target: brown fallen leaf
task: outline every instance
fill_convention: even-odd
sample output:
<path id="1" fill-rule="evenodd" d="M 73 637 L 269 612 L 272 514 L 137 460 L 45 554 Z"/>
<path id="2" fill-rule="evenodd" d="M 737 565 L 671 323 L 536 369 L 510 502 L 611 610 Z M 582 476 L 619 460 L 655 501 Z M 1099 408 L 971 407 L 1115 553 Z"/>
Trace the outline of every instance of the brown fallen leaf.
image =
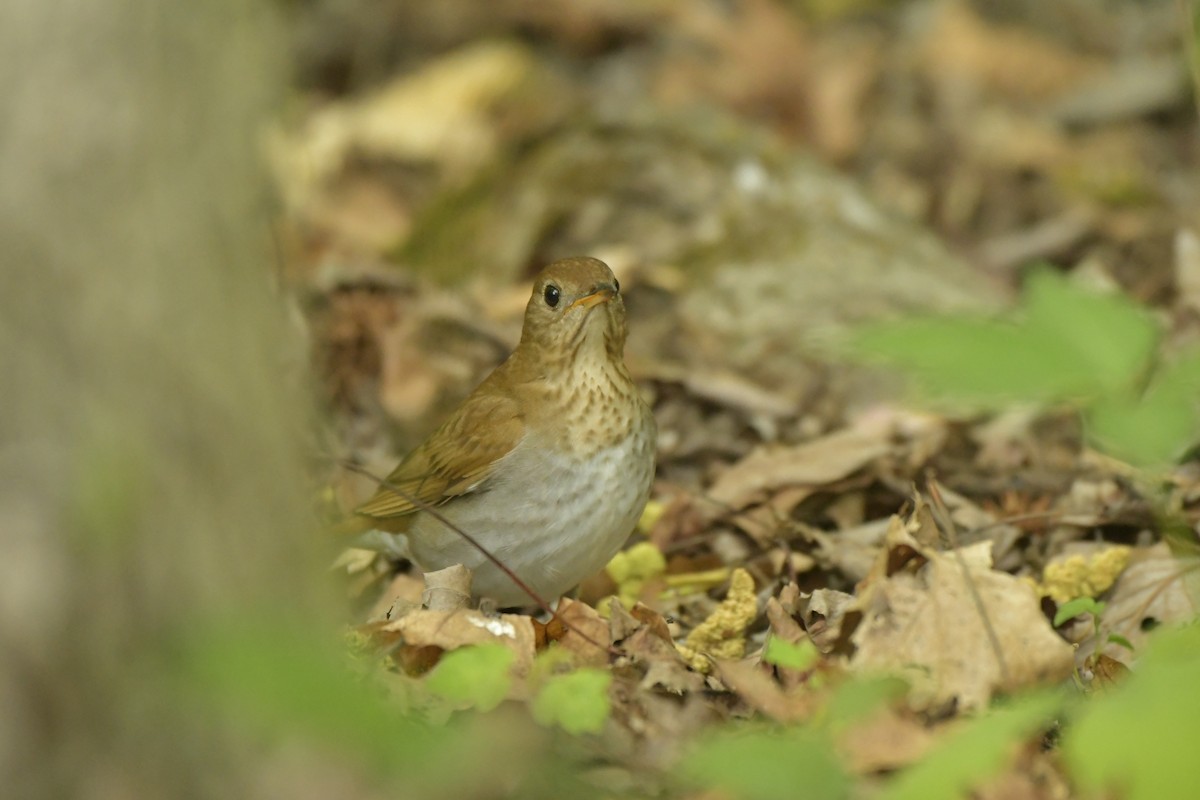
<path id="1" fill-rule="evenodd" d="M 668 624 L 663 616 L 658 612 L 643 603 L 637 602 L 629 612 L 632 617 L 640 623 L 648 628 L 650 632 L 664 640 L 670 642 L 672 638 Z"/>
<path id="2" fill-rule="evenodd" d="M 992 24 L 977 14 L 968 2 L 949 2 L 941 5 L 927 30 L 922 62 L 929 75 L 936 80 L 944 82 L 968 80 L 984 86 L 989 90 L 1017 102 L 1034 103 L 1048 101 L 1075 87 L 1098 70 L 1102 64 L 1099 59 L 1075 54 L 1051 39 L 1038 36 L 1019 26 Z"/>
<path id="3" fill-rule="evenodd" d="M 808 635 L 822 653 L 829 654 L 835 650 L 841 635 L 843 616 L 854 607 L 855 597 L 847 593 L 829 589 L 819 589 L 809 594 L 801 594 L 799 602 L 799 611 Z"/>
<path id="4" fill-rule="evenodd" d="M 421 596 L 422 606 L 430 610 L 439 611 L 451 611 L 469 608 L 471 604 L 471 591 L 472 573 L 467 567 L 457 564 L 440 570 L 424 573 L 425 588 Z"/>
<path id="5" fill-rule="evenodd" d="M 1128 666 L 1146 644 L 1149 631 L 1161 624 L 1176 624 L 1195 619 L 1200 610 L 1200 563 L 1176 558 L 1164 541 L 1151 547 L 1135 549 L 1130 556 L 1129 564 L 1114 584 L 1101 619 L 1101 634 L 1106 638 L 1111 634 L 1122 636 L 1133 645 L 1133 652 L 1111 641 L 1101 648 L 1101 653 Z M 1096 643 L 1093 638 L 1080 644 L 1078 657 L 1084 658 L 1094 651 Z"/>
<path id="6" fill-rule="evenodd" d="M 815 487 L 797 487 L 785 488 L 773 494 L 765 503 L 751 507 L 744 511 L 733 516 L 730 521 L 762 546 L 769 545 L 785 532 L 793 510 L 816 491 Z"/>
<path id="7" fill-rule="evenodd" d="M 844 478 L 891 450 L 891 426 L 868 422 L 856 427 L 848 428 L 796 446 L 758 449 L 723 473 L 709 490 L 708 496 L 725 510 L 743 508 L 762 493 L 787 486 L 821 486 Z"/>
<path id="8" fill-rule="evenodd" d="M 881 40 L 858 32 L 853 34 L 819 38 L 814 51 L 815 64 L 809 76 L 810 123 L 814 145 L 828 160 L 842 162 L 856 154 L 868 132 L 869 118 L 865 112 L 868 94 L 876 84 L 883 62 Z"/>
<path id="9" fill-rule="evenodd" d="M 512 669 L 515 676 L 523 676 L 528 673 L 535 654 L 535 634 L 531 618 L 527 616 L 505 614 L 490 616 L 474 610 L 437 611 L 425 609 L 416 609 L 379 628 L 383 633 L 398 633 L 403 643 L 401 650 L 430 652 L 426 648 L 436 648 L 438 652 L 484 643 L 499 643 L 511 649 L 516 656 Z M 406 653 L 400 651 L 396 657 L 404 663 Z"/>
<path id="10" fill-rule="evenodd" d="M 796 644 L 809 638 L 806 632 L 785 609 L 778 598 L 773 597 L 768 599 L 766 606 L 766 613 L 772 634 L 789 643 Z"/>
<path id="11" fill-rule="evenodd" d="M 564 597 L 559 604 L 556 617 L 547 624 L 547 638 L 572 654 L 576 666 L 604 667 L 610 662 L 607 648 L 610 643 L 610 622 L 602 618 L 596 610 L 587 604 Z"/>
<path id="12" fill-rule="evenodd" d="M 913 763 L 921 758 L 935 741 L 934 735 L 920 723 L 891 709 L 886 709 L 880 713 L 873 715 L 863 722 L 852 725 L 837 736 L 836 745 L 848 768 L 858 774 L 869 774 L 895 770 Z"/>
<path id="13" fill-rule="evenodd" d="M 1020 747 L 1013 762 L 1004 772 L 989 779 L 982 785 L 973 788 L 969 795 L 976 800 L 1054 800 L 1074 796 L 1054 751 L 1044 751 L 1036 742 L 1028 742 Z"/>
<path id="14" fill-rule="evenodd" d="M 432 162 L 463 175 L 489 160 L 499 145 L 497 130 L 490 120 L 494 107 L 534 77 L 536 62 L 529 51 L 514 43 L 485 42 L 464 47 L 429 62 L 413 74 L 401 75 L 378 89 L 350 101 L 329 104 L 315 112 L 298 132 L 272 131 L 268 151 L 287 204 L 294 209 L 302 209 L 328 180 L 339 174 L 353 156 L 405 162 Z"/>
<path id="15" fill-rule="evenodd" d="M 614 643 L 619 643 L 642 627 L 642 623 L 619 603 L 614 596 L 613 601 L 609 606 L 609 639 Z M 670 639 L 669 635 L 664 638 Z"/>
<path id="16" fill-rule="evenodd" d="M 707 368 L 662 361 L 648 361 L 643 363 L 637 377 L 681 384 L 692 396 L 751 415 L 763 415 L 770 418 L 785 417 L 795 413 L 799 404 L 798 399 L 781 392 L 760 385 L 728 369 Z M 622 277 L 622 286 L 626 283 Z"/>
<path id="17" fill-rule="evenodd" d="M 640 674 L 639 689 L 661 689 L 677 696 L 699 691 L 705 687 L 704 676 L 690 669 L 677 649 L 671 637 L 667 623 L 659 614 L 643 604 L 637 604 L 632 613 L 625 611 L 619 603 L 613 603 L 610 623 L 613 641 L 623 654 L 620 664 L 631 666 Z"/>
<path id="18" fill-rule="evenodd" d="M 718 678 L 747 705 L 771 719 L 785 723 L 803 720 L 811 716 L 815 709 L 817 695 L 809 691 L 786 692 L 762 666 L 746 660 L 732 661 L 718 659 L 714 663 L 714 669 Z"/>
<path id="19" fill-rule="evenodd" d="M 938 537 L 937 529 L 927 505 L 918 497 L 913 511 L 907 520 L 895 514 L 890 519 L 884 536 L 883 547 L 877 551 L 870 571 L 857 585 L 860 599 L 866 597 L 871 587 L 901 571 L 914 572 L 926 563 L 929 555 L 935 551 Z"/>
<path id="20" fill-rule="evenodd" d="M 910 702 L 919 709 L 955 702 L 961 710 L 983 708 L 996 691 L 1012 691 L 1030 685 L 1060 680 L 1070 675 L 1074 665 L 1073 649 L 1055 633 L 1043 614 L 1035 590 L 1017 578 L 991 569 L 986 554 L 992 543 L 984 541 L 964 549 L 960 554 L 925 552 L 928 561 L 915 572 L 902 571 L 872 585 L 871 591 L 858 600 L 863 617 L 852 638 L 857 648 L 849 666 L 860 673 L 886 672 L 906 676 L 912 687 Z"/>
<path id="21" fill-rule="evenodd" d="M 365 618 L 371 620 L 381 619 L 386 621 L 397 618 L 408 611 L 420 606 L 425 584 L 420 576 L 409 573 L 397 573 L 381 593 Z"/>
<path id="22" fill-rule="evenodd" d="M 890 523 L 890 517 L 871 520 L 855 527 L 830 533 L 814 528 L 801 525 L 806 535 L 817 543 L 816 555 L 819 563 L 826 567 L 838 570 L 849 580 L 858 583 L 869 574 L 874 564 Z"/>
<path id="23" fill-rule="evenodd" d="M 766 606 L 766 612 L 772 636 L 791 644 L 798 644 L 809 640 L 809 636 L 792 615 L 788 613 L 779 599 L 773 597 L 768 599 Z M 791 669 L 776 668 L 775 673 L 785 690 L 791 690 L 804 683 L 808 678 L 807 674 Z M 788 584 L 794 590 L 796 584 Z"/>
<path id="24" fill-rule="evenodd" d="M 1091 666 L 1090 689 L 1104 691 L 1114 688 L 1130 673 L 1130 669 L 1123 663 L 1103 654 L 1099 654 Z"/>
<path id="25" fill-rule="evenodd" d="M 700 507 L 709 505 L 688 491 L 676 490 L 669 497 L 661 514 L 648 534 L 648 539 L 661 550 L 665 552 L 669 545 L 677 541 L 690 539 L 702 533 L 706 523 L 706 514 Z"/>

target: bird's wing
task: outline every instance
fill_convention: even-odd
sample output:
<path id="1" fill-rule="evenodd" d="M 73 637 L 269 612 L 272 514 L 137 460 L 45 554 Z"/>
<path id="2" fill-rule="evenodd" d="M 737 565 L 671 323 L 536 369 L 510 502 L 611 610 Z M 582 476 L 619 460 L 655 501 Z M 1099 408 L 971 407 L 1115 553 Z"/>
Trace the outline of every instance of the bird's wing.
<path id="1" fill-rule="evenodd" d="M 516 402 L 510 397 L 494 394 L 477 394 L 472 396 L 436 431 L 421 445 L 414 450 L 388 475 L 386 482 L 373 497 L 354 511 L 358 515 L 379 519 L 387 519 L 408 515 L 426 505 L 437 505 L 453 497 L 479 489 L 484 485 L 496 463 L 509 453 L 523 437 L 525 430 Z"/>

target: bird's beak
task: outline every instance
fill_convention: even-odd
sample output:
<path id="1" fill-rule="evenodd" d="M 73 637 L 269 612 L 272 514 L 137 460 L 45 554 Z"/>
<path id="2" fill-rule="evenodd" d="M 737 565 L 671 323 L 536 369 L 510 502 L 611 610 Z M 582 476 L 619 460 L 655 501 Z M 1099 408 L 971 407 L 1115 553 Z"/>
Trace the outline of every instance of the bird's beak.
<path id="1" fill-rule="evenodd" d="M 568 310 L 577 306 L 588 308 L 608 301 L 614 297 L 616 293 L 615 287 L 608 285 L 604 285 L 593 289 L 591 293 L 578 298 L 568 306 Z"/>

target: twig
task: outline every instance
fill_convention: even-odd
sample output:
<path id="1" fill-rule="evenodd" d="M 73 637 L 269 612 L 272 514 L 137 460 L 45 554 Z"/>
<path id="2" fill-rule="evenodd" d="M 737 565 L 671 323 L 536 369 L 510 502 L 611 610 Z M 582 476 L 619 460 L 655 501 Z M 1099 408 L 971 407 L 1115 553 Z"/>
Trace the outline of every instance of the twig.
<path id="1" fill-rule="evenodd" d="M 942 497 L 935 477 L 931 472 L 926 475 L 926 485 L 932 502 L 930 507 L 938 527 L 944 533 L 963 575 L 964 580 L 980 618 L 998 663 L 1002 681 L 1005 686 L 1011 686 L 1011 679 L 1001 644 L 992 624 L 980 594 L 964 558 L 960 551 L 956 528 Z"/>

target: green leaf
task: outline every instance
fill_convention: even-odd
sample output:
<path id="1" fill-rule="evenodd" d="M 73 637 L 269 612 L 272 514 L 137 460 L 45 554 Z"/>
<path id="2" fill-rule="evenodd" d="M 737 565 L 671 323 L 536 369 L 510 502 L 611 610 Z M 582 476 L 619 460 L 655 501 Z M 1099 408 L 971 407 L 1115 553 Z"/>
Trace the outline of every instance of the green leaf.
<path id="1" fill-rule="evenodd" d="M 1070 371 L 1064 369 L 1063 359 L 1051 359 L 1052 354 L 1041 350 L 1026 331 L 1010 323 L 983 319 L 943 318 L 939 319 L 915 319 L 866 327 L 856 337 L 857 346 L 864 354 L 901 368 L 914 380 L 920 390 L 936 398 L 991 408 L 1018 400 L 1030 400 L 1062 393 L 1065 389 L 1059 385 Z M 1067 388 L 1074 388 L 1075 383 L 1067 382 Z"/>
<path id="2" fill-rule="evenodd" d="M 955 734 L 950 734 L 924 760 L 904 771 L 876 797 L 884 800 L 920 800 L 963 796 L 972 788 L 983 784 L 1003 767 L 1016 745 L 1047 724 L 1063 701 L 1056 693 L 1042 692 L 1021 697 L 1007 707 L 993 710 L 969 723 Z"/>
<path id="3" fill-rule="evenodd" d="M 1097 619 L 1102 615 L 1105 604 L 1087 596 L 1070 600 L 1058 608 L 1054 618 L 1053 624 L 1056 628 L 1068 620 L 1085 613 L 1090 613 Z"/>
<path id="4" fill-rule="evenodd" d="M 1194 626 L 1155 634 L 1136 668 L 1118 690 L 1104 694 L 1085 705 L 1075 724 L 1063 734 L 1063 753 L 1074 777 L 1083 787 L 1097 793 L 1118 793 L 1127 800 L 1151 800 L 1179 796 L 1184 787 L 1197 785 L 1198 772 L 1194 750 L 1200 738 L 1200 680 L 1200 627 Z"/>
<path id="5" fill-rule="evenodd" d="M 611 673 L 606 670 L 594 669 L 579 669 L 568 674 L 551 677 L 535 698 L 532 705 L 533 716 L 542 725 L 556 725 L 573 734 L 596 733 L 602 729 L 611 711 L 608 689 L 611 682 Z"/>
<path id="6" fill-rule="evenodd" d="M 1077 362 L 1077 369 L 1089 385 L 1102 392 L 1112 392 L 1130 388 L 1132 382 L 1148 364 L 1157 344 L 1158 328 L 1149 313 L 1123 294 L 1090 291 L 1080 287 L 1055 271 L 1044 268 L 1031 273 L 1025 285 L 1026 326 L 1033 335 Z"/>
<path id="7" fill-rule="evenodd" d="M 790 800 L 799 796 L 835 800 L 849 795 L 850 782 L 832 749 L 828 736 L 811 729 L 795 727 L 780 731 L 771 729 L 725 730 L 705 738 L 687 754 L 679 766 L 685 780 L 706 789 L 716 788 L 742 800 Z"/>
<path id="8" fill-rule="evenodd" d="M 762 658 L 767 663 L 799 671 L 804 671 L 810 669 L 817 663 L 820 654 L 812 642 L 807 639 L 797 645 L 783 640 L 773 635 L 767 642 Z"/>
<path id="9" fill-rule="evenodd" d="M 939 398 L 990 410 L 1015 402 L 1051 402 L 1083 399 L 1131 388 L 1153 353 L 1158 333 L 1152 318 L 1129 299 L 1119 295 L 1104 295 L 1082 289 L 1053 272 L 1037 272 L 1028 280 L 1022 308 L 1005 320 L 974 318 L 939 318 L 911 320 L 866 327 L 856 337 L 857 348 L 864 354 L 899 367 L 915 379 L 921 389 Z"/>
<path id="10" fill-rule="evenodd" d="M 427 680 L 427 686 L 432 692 L 452 702 L 466 704 L 485 712 L 494 708 L 507 697 L 511 683 L 510 669 L 515 659 L 515 652 L 501 644 L 488 643 L 453 650 L 444 655 Z"/>
<path id="11" fill-rule="evenodd" d="M 1125 637 L 1121 635 L 1113 633 L 1107 637 L 1107 641 L 1119 645 L 1132 653 L 1135 649 L 1135 648 L 1131 641 Z"/>
<path id="12" fill-rule="evenodd" d="M 460 748 L 443 730 L 432 728 L 402 714 L 401 709 L 383 701 L 379 694 L 353 680 L 344 663 L 317 637 L 305 631 L 288 630 L 275 621 L 257 623 L 239 620 L 204 626 L 197 624 L 186 632 L 180 644 L 176 675 L 181 683 L 178 695 L 198 700 L 198 713 L 213 713 L 253 731 L 276 731 L 290 735 L 299 734 L 371 762 L 385 772 L 416 770 L 434 762 Z"/>
<path id="13" fill-rule="evenodd" d="M 1200 354 L 1192 353 L 1163 368 L 1140 399 L 1124 393 L 1102 398 L 1091 410 L 1088 417 L 1092 434 L 1106 449 L 1137 464 L 1162 464 L 1175 459 L 1191 446 L 1195 445 L 1200 435 Z"/>

